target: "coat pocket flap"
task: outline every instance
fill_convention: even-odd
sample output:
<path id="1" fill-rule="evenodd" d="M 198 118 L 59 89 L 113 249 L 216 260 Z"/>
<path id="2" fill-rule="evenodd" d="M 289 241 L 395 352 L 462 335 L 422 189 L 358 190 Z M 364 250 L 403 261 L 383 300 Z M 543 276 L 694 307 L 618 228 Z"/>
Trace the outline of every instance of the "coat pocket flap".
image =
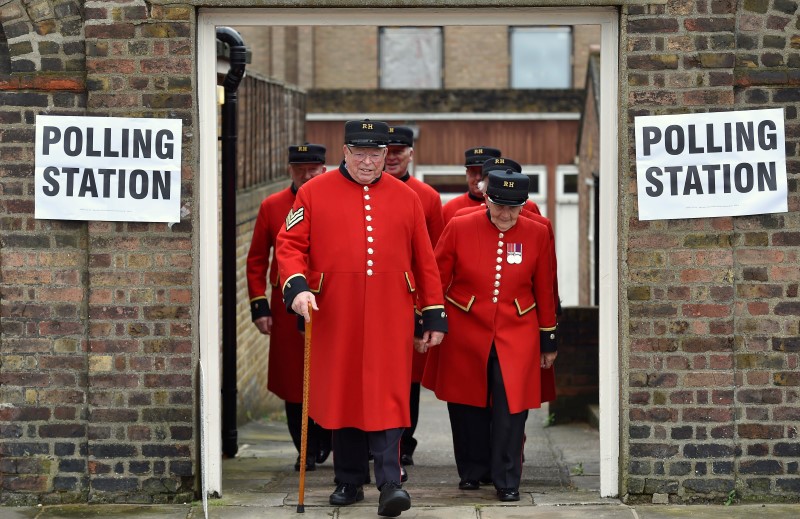
<path id="1" fill-rule="evenodd" d="M 475 300 L 475 296 L 451 288 L 449 288 L 445 297 L 448 301 L 465 312 L 469 312 Z"/>
<path id="2" fill-rule="evenodd" d="M 527 297 L 518 298 L 514 300 L 519 316 L 521 316 L 531 311 L 536 307 L 536 303 L 532 295 Z"/>

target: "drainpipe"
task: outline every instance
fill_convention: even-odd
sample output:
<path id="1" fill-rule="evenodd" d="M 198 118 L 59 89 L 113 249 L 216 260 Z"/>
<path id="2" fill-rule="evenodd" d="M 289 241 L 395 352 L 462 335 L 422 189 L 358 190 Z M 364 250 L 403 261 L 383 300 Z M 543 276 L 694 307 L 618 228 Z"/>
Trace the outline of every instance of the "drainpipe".
<path id="1" fill-rule="evenodd" d="M 228 44 L 230 68 L 223 81 L 224 93 L 224 102 L 221 115 L 221 131 L 222 191 L 221 195 L 222 229 L 221 257 L 222 297 L 222 450 L 224 456 L 234 458 L 238 451 L 237 410 L 237 353 L 236 316 L 236 208 L 237 166 L 237 89 L 245 73 L 246 49 L 241 35 L 234 29 L 227 27 L 220 27 L 215 30 L 217 39 Z"/>

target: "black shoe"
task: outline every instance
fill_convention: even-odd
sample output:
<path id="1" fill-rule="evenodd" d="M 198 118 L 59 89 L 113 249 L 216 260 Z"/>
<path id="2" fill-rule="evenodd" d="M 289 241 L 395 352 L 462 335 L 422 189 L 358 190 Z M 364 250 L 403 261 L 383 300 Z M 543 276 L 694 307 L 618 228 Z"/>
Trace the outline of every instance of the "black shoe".
<path id="1" fill-rule="evenodd" d="M 329 498 L 329 504 L 337 506 L 346 506 L 363 500 L 364 496 L 363 487 L 358 485 L 343 483 L 339 483 Z"/>
<path id="2" fill-rule="evenodd" d="M 388 517 L 397 517 L 404 511 L 409 510 L 411 506 L 411 502 L 409 494 L 396 483 L 391 481 L 384 484 L 380 493 L 378 511 L 378 515 Z"/>
<path id="3" fill-rule="evenodd" d="M 401 483 L 405 483 L 408 479 L 408 475 L 406 470 L 401 466 L 400 471 L 401 469 Z"/>
<path id="4" fill-rule="evenodd" d="M 315 464 L 313 460 L 307 458 L 306 463 L 306 471 L 315 471 Z M 298 456 L 296 462 L 294 466 L 294 470 L 296 471 L 300 471 L 300 456 Z"/>
<path id="5" fill-rule="evenodd" d="M 332 450 L 328 447 L 323 447 L 318 450 L 318 451 L 315 457 L 316 458 L 316 462 L 317 464 L 321 464 L 325 462 L 329 456 L 331 451 Z"/>
<path id="6" fill-rule="evenodd" d="M 505 502 L 520 501 L 520 495 L 518 490 L 513 488 L 501 488 L 496 490 L 497 495 L 499 500 Z"/>
<path id="7" fill-rule="evenodd" d="M 479 482 L 475 480 L 463 480 L 459 482 L 458 488 L 462 490 L 478 490 L 480 487 Z"/>
<path id="8" fill-rule="evenodd" d="M 401 454 L 400 460 L 402 465 L 405 466 L 413 466 L 414 464 L 413 458 L 411 454 Z"/>

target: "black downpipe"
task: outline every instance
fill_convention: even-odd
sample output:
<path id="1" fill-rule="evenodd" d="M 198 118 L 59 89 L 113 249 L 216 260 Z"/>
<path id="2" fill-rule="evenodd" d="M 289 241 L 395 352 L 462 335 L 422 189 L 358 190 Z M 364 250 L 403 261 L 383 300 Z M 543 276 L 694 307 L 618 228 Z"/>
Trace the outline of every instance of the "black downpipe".
<path id="1" fill-rule="evenodd" d="M 221 142 L 222 192 L 221 196 L 222 230 L 221 257 L 222 297 L 222 450 L 224 456 L 234 458 L 238 451 L 237 408 L 237 347 L 236 324 L 236 204 L 237 170 L 237 102 L 237 89 L 245 73 L 246 59 L 246 48 L 240 34 L 234 29 L 227 27 L 218 27 L 216 31 L 216 38 L 229 45 L 230 68 L 223 81 L 225 95 L 221 116 Z"/>

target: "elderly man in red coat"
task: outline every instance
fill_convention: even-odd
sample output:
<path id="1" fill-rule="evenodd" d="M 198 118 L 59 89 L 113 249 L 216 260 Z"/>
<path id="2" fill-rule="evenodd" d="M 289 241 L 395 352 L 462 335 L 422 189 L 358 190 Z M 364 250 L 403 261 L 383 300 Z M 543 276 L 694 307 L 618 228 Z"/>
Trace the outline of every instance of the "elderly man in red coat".
<path id="1" fill-rule="evenodd" d="M 402 489 L 399 444 L 403 429 L 410 425 L 409 396 L 414 328 L 411 323 L 415 302 L 420 306 L 424 322 L 420 348 L 440 344 L 447 329 L 441 285 L 419 197 L 402 182 L 381 172 L 386 155 L 388 124 L 365 120 L 345 123 L 344 161 L 338 170 L 325 173 L 303 185 L 277 239 L 277 252 L 286 306 L 308 319 L 308 305 L 314 310 L 309 413 L 319 425 L 333 430 L 334 470 L 338 485 L 328 501 L 333 505 L 348 505 L 364 499 L 363 486 L 369 475 L 368 451 L 373 453 L 376 484 L 380 490 L 378 515 L 393 517 L 410 508 L 410 496 Z"/>
<path id="2" fill-rule="evenodd" d="M 484 194 L 480 187 L 481 182 L 485 181 L 486 175 L 482 165 L 488 160 L 501 157 L 500 150 L 489 147 L 478 147 L 468 149 L 464 152 L 467 184 L 467 192 L 447 202 L 443 208 L 443 215 L 445 225 L 458 214 L 465 214 L 461 211 L 467 208 L 477 208 L 484 205 Z M 526 200 L 523 208 L 536 214 L 541 214 L 537 205 L 530 200 Z"/>
<path id="3" fill-rule="evenodd" d="M 518 216 L 528 194 L 529 177 L 512 169 L 502 157 L 488 161 L 484 167 L 488 170 L 487 209 L 452 219 L 447 225 L 436 248 L 436 252 L 451 330 L 442 345 L 430 351 L 422 385 L 433 390 L 438 398 L 448 402 L 460 488 L 466 490 L 478 489 L 480 482 L 492 481 L 500 501 L 518 501 L 522 468 L 521 458 L 527 410 L 541 406 L 541 369 L 551 367 L 556 355 L 556 319 L 549 234 L 545 225 Z"/>
<path id="4" fill-rule="evenodd" d="M 450 200 L 444 205 L 443 210 L 444 223 L 447 224 L 454 216 L 457 211 L 466 207 L 477 207 L 484 203 L 484 198 L 478 184 L 483 179 L 482 170 L 482 166 L 488 159 L 501 157 L 501 151 L 495 148 L 484 146 L 480 146 L 464 150 L 467 188 L 466 193 Z"/>
<path id="5" fill-rule="evenodd" d="M 252 318 L 254 324 L 261 333 L 270 336 L 267 389 L 284 400 L 288 427 L 295 446 L 300 453 L 303 379 L 303 339 L 297 327 L 296 317 L 285 310 L 282 299 L 282 292 L 278 282 L 278 268 L 274 256 L 270 260 L 270 252 L 274 247 L 278 233 L 292 207 L 298 189 L 310 179 L 324 172 L 326 147 L 315 144 L 292 145 L 288 149 L 290 186 L 264 199 L 259 209 L 248 254 L 246 271 Z M 324 462 L 330 452 L 330 431 L 320 428 L 313 420 L 309 423 L 307 443 L 308 452 L 313 454 L 307 459 L 306 470 L 315 470 L 315 464 Z M 272 288 L 269 301 L 267 291 L 268 283 Z M 299 455 L 294 470 L 300 470 Z"/>
<path id="6" fill-rule="evenodd" d="M 403 126 L 393 126 L 389 128 L 387 156 L 385 164 L 385 171 L 404 182 L 418 195 L 422 204 L 426 220 L 426 225 L 432 246 L 435 247 L 444 226 L 441 198 L 438 192 L 429 185 L 410 175 L 409 170 L 409 165 L 414 155 L 414 133 L 411 128 Z M 418 443 L 414 435 L 418 423 L 419 411 L 420 385 L 427 358 L 427 354 L 414 351 L 412 365 L 412 381 L 410 395 L 411 425 L 404 430 L 401 442 L 401 465 L 413 465 L 413 454 Z"/>

